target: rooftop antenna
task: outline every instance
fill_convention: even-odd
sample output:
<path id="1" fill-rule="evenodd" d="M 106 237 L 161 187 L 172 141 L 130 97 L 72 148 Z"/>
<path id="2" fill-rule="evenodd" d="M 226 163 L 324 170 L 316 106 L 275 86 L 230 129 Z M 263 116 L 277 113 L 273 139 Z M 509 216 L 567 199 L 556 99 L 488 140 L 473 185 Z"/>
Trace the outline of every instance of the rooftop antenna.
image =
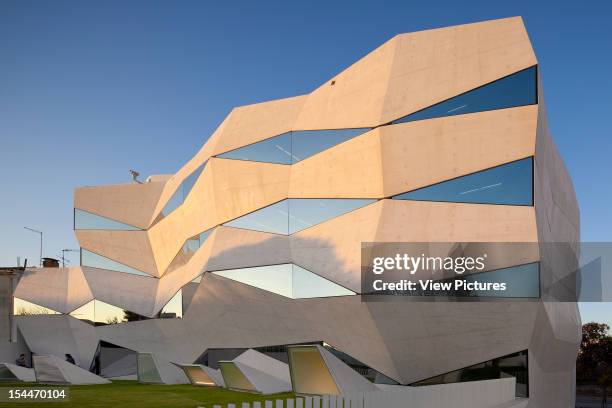
<path id="1" fill-rule="evenodd" d="M 62 254 L 61 256 L 62 264 L 62 268 L 64 268 L 66 264 L 66 263 L 70 263 L 70 261 L 66 259 L 65 254 L 67 252 L 80 252 L 80 250 L 78 249 L 63 249 L 61 250 Z"/>
<path id="2" fill-rule="evenodd" d="M 138 180 L 138 178 L 140 175 L 140 173 L 132 169 L 130 169 L 130 171 L 132 178 L 135 183 L 142 184 L 142 182 Z"/>

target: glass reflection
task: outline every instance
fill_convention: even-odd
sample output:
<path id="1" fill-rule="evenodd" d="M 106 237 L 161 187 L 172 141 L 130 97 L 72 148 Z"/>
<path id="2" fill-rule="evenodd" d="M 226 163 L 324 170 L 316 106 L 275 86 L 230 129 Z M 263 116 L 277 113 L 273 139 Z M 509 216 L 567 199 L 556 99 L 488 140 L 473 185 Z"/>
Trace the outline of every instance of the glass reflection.
<path id="1" fill-rule="evenodd" d="M 513 298 L 540 298 L 539 262 L 528 264 L 472 274 L 460 278 L 465 280 L 469 283 L 477 281 L 483 283 L 506 283 L 506 290 L 502 292 L 491 290 L 492 291 L 462 292 L 462 296 L 494 297 Z"/>
<path id="2" fill-rule="evenodd" d="M 195 170 L 182 182 L 169 200 L 166 204 L 161 212 L 163 216 L 167 216 L 182 204 L 187 197 L 205 167 L 208 162 L 205 162 Z"/>
<path id="3" fill-rule="evenodd" d="M 143 276 L 150 277 L 152 276 L 138 270 L 105 257 L 92 252 L 81 247 L 81 266 L 109 270 Z"/>
<path id="4" fill-rule="evenodd" d="M 152 354 L 146 353 L 137 353 L 137 377 L 139 383 L 163 383 L 163 382 L 159 373 Z"/>
<path id="5" fill-rule="evenodd" d="M 373 199 L 289 199 L 289 235 L 346 213 L 377 201 Z"/>
<path id="6" fill-rule="evenodd" d="M 126 224 L 121 222 L 76 208 L 74 208 L 74 230 L 111 230 L 134 231 L 139 231 L 143 229 Z"/>
<path id="7" fill-rule="evenodd" d="M 246 146 L 242 147 L 232 151 L 221 154 L 217 157 L 239 160 L 264 162 L 282 164 L 292 164 L 291 141 L 291 133 L 289 132 Z"/>
<path id="8" fill-rule="evenodd" d="M 200 247 L 203 245 L 209 235 L 212 233 L 213 229 L 210 229 L 200 234 L 186 240 L 184 244 L 168 267 L 167 272 L 172 271 L 188 263 L 189 261 Z"/>
<path id="9" fill-rule="evenodd" d="M 426 201 L 432 201 L 518 205 L 524 205 L 529 206 L 533 205 L 533 159 L 531 157 L 478 172 L 402 194 L 393 197 L 392 199 Z"/>
<path id="10" fill-rule="evenodd" d="M 161 310 L 158 314 L 158 318 L 182 318 L 183 314 L 183 303 L 182 290 L 179 290 L 168 302 Z"/>
<path id="11" fill-rule="evenodd" d="M 246 146 L 221 154 L 217 157 L 230 159 L 285 164 L 291 164 L 296 163 L 343 142 L 351 139 L 369 130 L 369 128 L 355 128 L 352 129 L 312 130 L 296 131 L 292 131 Z"/>
<path id="12" fill-rule="evenodd" d="M 261 209 L 224 224 L 227 226 L 280 234 L 292 234 L 377 201 L 373 199 L 288 199 Z"/>
<path id="13" fill-rule="evenodd" d="M 247 229 L 280 234 L 288 234 L 289 229 L 288 206 L 288 200 L 283 200 L 283 201 L 273 204 L 224 224 L 231 227 Z"/>
<path id="14" fill-rule="evenodd" d="M 94 299 L 70 313 L 71 316 L 96 326 L 143 320 L 147 320 L 148 318 L 138 314 L 101 301 L 96 299 Z"/>
<path id="15" fill-rule="evenodd" d="M 292 131 L 292 163 L 296 163 L 348 140 L 368 131 L 370 128 L 355 128 L 351 129 L 321 130 Z"/>
<path id="16" fill-rule="evenodd" d="M 537 104 L 537 75 L 536 66 L 534 66 L 465 93 L 394 121 L 392 124 L 449 116 L 528 105 Z"/>
<path id="17" fill-rule="evenodd" d="M 61 314 L 56 311 L 51 309 L 16 297 L 14 297 L 13 308 L 13 315 L 18 316 L 43 315 L 50 315 Z"/>
<path id="18" fill-rule="evenodd" d="M 431 385 L 473 381 L 478 381 L 511 377 L 516 377 L 516 383 L 515 396 L 525 398 L 529 397 L 528 382 L 528 351 L 524 350 L 516 353 L 494 359 L 444 374 L 411 384 L 411 386 L 424 386 Z"/>
<path id="19" fill-rule="evenodd" d="M 294 264 L 281 264 L 220 271 L 213 272 L 214 274 L 286 297 L 295 299 L 321 297 L 344 296 L 355 295 L 355 293 L 339 285 Z"/>

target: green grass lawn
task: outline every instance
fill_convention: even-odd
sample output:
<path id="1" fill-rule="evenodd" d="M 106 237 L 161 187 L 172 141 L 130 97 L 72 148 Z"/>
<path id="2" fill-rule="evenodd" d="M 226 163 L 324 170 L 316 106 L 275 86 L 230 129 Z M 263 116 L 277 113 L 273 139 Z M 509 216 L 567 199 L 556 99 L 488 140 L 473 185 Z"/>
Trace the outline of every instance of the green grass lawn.
<path id="1" fill-rule="evenodd" d="M 285 393 L 266 396 L 232 391 L 220 388 L 198 387 L 190 385 L 151 385 L 139 384 L 134 381 L 115 381 L 111 384 L 70 386 L 70 400 L 66 402 L 39 402 L 35 403 L 27 402 L 4 403 L 0 401 L 0 407 L 28 407 L 32 406 L 40 408 L 53 407 L 77 407 L 81 408 L 98 407 L 110 407 L 114 408 L 133 407 L 139 408 L 150 407 L 193 407 L 202 406 L 208 408 L 212 408 L 213 404 L 218 404 L 225 407 L 227 403 L 234 403 L 239 407 L 238 403 L 245 402 L 271 400 L 294 397 L 293 393 Z M 31 383 L 0 382 L 0 389 L 9 388 L 42 387 L 57 387 L 53 386 Z"/>

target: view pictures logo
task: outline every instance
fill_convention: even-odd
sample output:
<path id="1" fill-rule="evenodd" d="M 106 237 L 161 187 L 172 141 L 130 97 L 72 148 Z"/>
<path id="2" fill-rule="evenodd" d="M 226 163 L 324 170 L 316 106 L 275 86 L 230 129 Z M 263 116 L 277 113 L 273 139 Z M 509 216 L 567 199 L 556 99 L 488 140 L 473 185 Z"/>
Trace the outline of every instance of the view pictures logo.
<path id="1" fill-rule="evenodd" d="M 373 273 L 378 275 L 388 271 L 408 271 L 412 276 L 421 270 L 428 271 L 452 271 L 460 275 L 466 272 L 479 272 L 484 270 L 487 253 L 479 257 L 453 257 L 425 256 L 425 254 L 416 257 L 406 254 L 397 254 L 393 257 L 377 257 L 373 258 Z"/>

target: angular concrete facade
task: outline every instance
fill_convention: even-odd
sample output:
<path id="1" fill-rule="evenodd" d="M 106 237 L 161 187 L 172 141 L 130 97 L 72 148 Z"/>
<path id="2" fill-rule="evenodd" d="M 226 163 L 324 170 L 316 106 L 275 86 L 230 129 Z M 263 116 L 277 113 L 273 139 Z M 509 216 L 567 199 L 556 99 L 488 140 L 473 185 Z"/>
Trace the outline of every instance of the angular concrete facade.
<path id="1" fill-rule="evenodd" d="M 364 303 L 361 297 L 361 242 L 566 242 L 572 244 L 568 254 L 540 253 L 540 282 L 550 286 L 568 276 L 578 250 L 579 214 L 572 183 L 549 135 L 537 60 L 520 17 L 398 35 L 307 95 L 235 108 L 191 160 L 172 176 L 151 178 L 147 183 L 78 188 L 75 192 L 75 230 L 83 251 L 81 268 L 29 270 L 16 286 L 15 297 L 69 316 L 18 316 L 17 324 L 31 352 L 63 356 L 69 343 L 82 368 L 95 367 L 96 343 L 157 355 L 169 364 L 197 364 L 206 351 L 325 343 L 394 383 L 408 385 L 524 351 L 528 369 L 523 392 L 529 396 L 529 407 L 574 407 L 574 365 L 580 337 L 580 317 L 575 303 L 531 302 L 456 302 Z M 427 188 L 524 164 L 530 169 L 529 192 L 503 189 L 517 177 L 479 187 L 481 200 L 396 199 L 413 192 L 429 194 Z M 111 305 L 126 311 L 126 323 L 85 325 L 69 314 L 93 301 L 111 323 Z M 182 304 L 182 319 L 161 318 L 169 302 Z M 62 331 L 49 330 L 51 319 L 62 320 Z M 39 323 L 45 330 L 44 342 L 34 333 Z M 488 203 L 489 189 L 503 192 Z"/>

